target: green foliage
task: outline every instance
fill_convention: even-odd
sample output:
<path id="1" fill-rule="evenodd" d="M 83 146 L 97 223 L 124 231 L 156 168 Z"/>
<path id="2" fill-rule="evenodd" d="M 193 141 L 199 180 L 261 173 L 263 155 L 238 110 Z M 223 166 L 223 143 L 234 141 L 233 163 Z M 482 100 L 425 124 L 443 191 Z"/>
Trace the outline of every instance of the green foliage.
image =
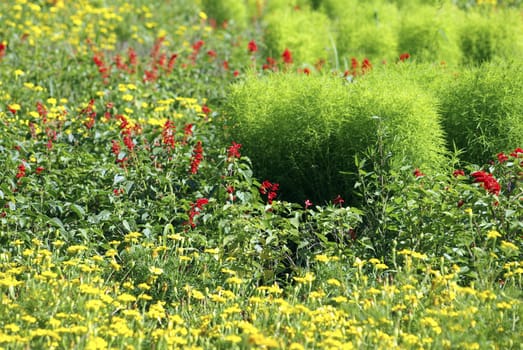
<path id="1" fill-rule="evenodd" d="M 337 45 L 337 49 L 339 57 L 356 57 L 360 59 L 364 57 L 368 58 L 373 62 L 389 61 L 398 57 L 397 47 L 398 43 L 397 32 L 398 20 L 399 14 L 397 8 L 392 4 L 379 1 L 374 1 L 362 3 L 357 1 L 344 2 L 338 11 L 331 15 L 336 19 Z"/>
<path id="2" fill-rule="evenodd" d="M 227 111 L 232 127 L 230 131 L 232 139 L 242 143 L 253 161 L 256 176 L 280 183 L 285 197 L 301 201 L 307 198 L 323 201 L 333 199 L 337 194 L 348 195 L 351 191 L 351 178 L 339 173 L 354 171 L 353 157 L 375 143 L 380 132 L 384 134 L 386 139 L 384 152 L 393 154 L 396 166 L 404 159 L 418 166 L 437 169 L 442 160 L 443 142 L 434 100 L 420 89 L 407 77 L 375 73 L 359 79 L 353 84 L 345 84 L 342 80 L 324 76 L 311 76 L 288 74 L 276 74 L 260 78 L 252 76 L 245 81 L 232 87 L 227 102 Z"/>
<path id="3" fill-rule="evenodd" d="M 443 61 L 451 65 L 460 63 L 461 57 L 461 53 L 457 36 L 456 27 L 456 23 L 460 22 L 461 13 L 455 7 L 448 5 L 438 7 L 426 5 L 414 6 L 402 9 L 399 29 L 398 34 L 398 51 L 401 53 L 409 53 L 416 61 L 433 62 L 439 62 Z"/>
<path id="4" fill-rule="evenodd" d="M 335 39 L 330 31 L 330 23 L 327 17 L 323 14 L 319 12 L 313 11 L 308 8 L 300 9 L 288 9 L 269 13 L 265 18 L 266 26 L 265 33 L 266 55 L 276 58 L 281 56 L 285 49 L 289 49 L 292 53 L 293 61 L 301 64 L 306 63 L 310 65 L 314 64 L 321 59 L 329 59 L 333 54 L 330 50 Z"/>
<path id="5" fill-rule="evenodd" d="M 391 161 L 371 149 L 366 158 L 358 161 L 358 192 L 362 199 L 365 220 L 359 232 L 363 242 L 368 242 L 368 249 L 389 261 L 396 258 L 390 252 L 408 249 L 426 253 L 431 258 L 437 260 L 442 256 L 451 263 L 459 264 L 467 280 L 474 279 L 486 284 L 494 282 L 501 276 L 504 264 L 512 259 L 514 252 L 504 247 L 501 241 L 521 243 L 520 233 L 523 228 L 523 207 L 520 199 L 523 192 L 520 158 L 516 150 L 485 170 L 500 184 L 499 196 L 478 183 L 472 183 L 473 177 L 469 175 L 479 170 L 477 166 L 471 165 L 458 172 L 450 166 L 446 173 L 427 175 L 414 172 L 412 167 L 405 166 L 397 170 L 388 171 L 379 165 Z M 373 171 L 368 171 L 368 162 L 374 162 Z M 492 259 L 488 252 L 496 253 L 496 259 Z M 487 265 L 489 272 L 485 273 Z"/>
<path id="6" fill-rule="evenodd" d="M 511 59 L 523 56 L 523 25 L 519 12 L 515 10 L 503 9 L 495 11 L 469 11 L 459 29 L 460 45 L 463 55 L 463 63 L 468 64 L 479 64 L 497 59 Z"/>
<path id="7" fill-rule="evenodd" d="M 202 0 L 202 5 L 203 9 L 208 16 L 216 21 L 217 25 L 221 25 L 225 22 L 233 24 L 240 29 L 244 29 L 247 25 L 247 10 L 246 5 L 243 1 L 231 0 L 222 0 L 218 1 L 212 0 Z"/>
<path id="8" fill-rule="evenodd" d="M 492 155 L 502 150 L 510 150 L 522 144 L 523 140 L 523 66 L 519 63 L 506 63 L 496 62 L 469 69 L 465 69 L 460 73 L 450 78 L 436 90 L 439 99 L 443 125 L 447 138 L 447 143 L 451 148 L 453 144 L 463 152 L 461 159 L 480 164 L 488 160 Z"/>

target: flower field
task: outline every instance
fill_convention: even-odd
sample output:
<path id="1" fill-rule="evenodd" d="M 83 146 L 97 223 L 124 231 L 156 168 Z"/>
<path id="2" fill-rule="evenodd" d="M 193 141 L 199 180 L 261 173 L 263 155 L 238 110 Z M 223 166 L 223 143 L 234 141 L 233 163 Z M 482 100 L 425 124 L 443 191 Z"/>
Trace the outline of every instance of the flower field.
<path id="1" fill-rule="evenodd" d="M 520 1 L 461 1 L 220 0 L 131 0 L 12 0 L 0 4 L 0 349 L 521 349 L 523 342 L 523 91 L 523 6 Z"/>

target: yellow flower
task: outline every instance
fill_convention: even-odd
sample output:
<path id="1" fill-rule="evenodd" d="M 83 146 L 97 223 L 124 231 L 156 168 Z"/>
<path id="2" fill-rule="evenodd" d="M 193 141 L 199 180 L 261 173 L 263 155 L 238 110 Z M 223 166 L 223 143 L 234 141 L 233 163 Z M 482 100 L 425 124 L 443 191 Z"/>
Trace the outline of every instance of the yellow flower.
<path id="1" fill-rule="evenodd" d="M 149 271 L 154 275 L 158 276 L 162 274 L 163 274 L 164 270 L 161 268 L 153 267 L 149 267 Z"/>
<path id="2" fill-rule="evenodd" d="M 199 17 L 204 20 L 206 20 L 208 18 L 206 13 L 202 11 L 200 12 L 199 13 Z"/>
<path id="3" fill-rule="evenodd" d="M 500 237 L 501 237 L 501 235 L 498 231 L 494 230 L 492 230 L 487 233 L 487 239 L 494 239 Z"/>
<path id="4" fill-rule="evenodd" d="M 89 248 L 83 245 L 73 245 L 67 248 L 67 252 L 70 254 L 76 254 L 80 252 L 84 251 L 88 249 Z"/>
<path id="5" fill-rule="evenodd" d="M 21 108 L 20 104 L 14 103 L 13 104 L 9 104 L 8 107 L 10 110 L 19 111 Z"/>
<path id="6" fill-rule="evenodd" d="M 338 280 L 334 278 L 333 278 L 326 280 L 327 284 L 335 286 L 341 286 L 341 282 Z"/>
<path id="7" fill-rule="evenodd" d="M 225 341 L 230 342 L 234 344 L 240 343 L 242 341 L 242 337 L 241 337 L 237 335 L 232 334 L 225 337 L 224 338 Z"/>
<path id="8" fill-rule="evenodd" d="M 294 280 L 299 283 L 312 283 L 315 279 L 314 273 L 308 272 L 302 277 L 293 277 Z"/>
<path id="9" fill-rule="evenodd" d="M 519 249 L 516 245 L 510 242 L 502 240 L 501 243 L 501 248 L 504 250 L 511 250 L 518 251 Z"/>

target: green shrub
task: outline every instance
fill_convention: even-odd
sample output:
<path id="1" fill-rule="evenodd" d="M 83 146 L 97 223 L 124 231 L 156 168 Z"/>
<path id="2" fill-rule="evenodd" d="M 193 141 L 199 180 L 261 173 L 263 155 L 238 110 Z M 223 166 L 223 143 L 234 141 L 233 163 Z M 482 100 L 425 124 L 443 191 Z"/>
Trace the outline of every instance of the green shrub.
<path id="1" fill-rule="evenodd" d="M 365 57 L 369 58 L 372 62 L 376 61 L 389 60 L 397 57 L 397 24 L 398 12 L 396 7 L 392 4 L 379 2 L 379 1 L 361 3 L 356 1 L 347 3 L 336 15 L 337 45 L 338 54 L 342 57 L 347 56 L 361 58 Z"/>
<path id="2" fill-rule="evenodd" d="M 218 1 L 214 0 L 202 0 L 202 5 L 203 9 L 207 14 L 210 18 L 216 20 L 218 25 L 224 22 L 232 22 L 239 28 L 245 28 L 247 25 L 247 10 L 245 5 L 243 1 L 231 0 L 222 0 Z"/>
<path id="3" fill-rule="evenodd" d="M 508 59 L 515 59 L 523 57 L 523 23 L 517 10 L 505 10 L 484 12 L 474 11 L 469 12 L 459 31 L 460 44 L 463 55 L 463 63 L 468 64 L 478 64 L 489 61 L 495 58 Z"/>
<path id="4" fill-rule="evenodd" d="M 498 151 L 519 147 L 523 142 L 523 65 L 519 63 L 492 63 L 465 70 L 461 73 L 451 78 L 438 89 L 438 93 L 441 106 L 442 120 L 449 147 L 454 144 L 464 152 L 462 156 L 464 160 L 479 164 L 487 160 Z"/>
<path id="5" fill-rule="evenodd" d="M 303 8 L 298 10 L 292 9 L 271 12 L 266 18 L 266 26 L 265 41 L 267 48 L 267 55 L 274 57 L 280 57 L 287 47 L 292 53 L 294 62 L 314 64 L 319 60 L 328 58 L 329 54 L 327 49 L 332 46 L 333 40 L 329 27 L 330 23 L 326 15 L 313 11 L 308 8 Z"/>
<path id="6" fill-rule="evenodd" d="M 398 39 L 398 51 L 401 53 L 409 53 L 416 61 L 439 62 L 443 61 L 449 64 L 458 64 L 461 59 L 461 52 L 458 43 L 456 25 L 455 23 L 460 21 L 461 13 L 457 8 L 450 5 L 438 7 L 428 6 L 419 6 L 402 8 L 401 25 L 399 26 Z"/>
<path id="7" fill-rule="evenodd" d="M 246 155 L 252 158 L 255 174 L 260 178 L 280 183 L 284 197 L 291 200 L 301 201 L 307 198 L 318 201 L 329 200 L 339 194 L 345 196 L 351 193 L 354 179 L 339 171 L 355 171 L 354 156 L 374 145 L 379 137 L 384 138 L 384 153 L 391 153 L 397 166 L 404 157 L 408 163 L 427 169 L 436 168 L 442 159 L 443 143 L 434 100 L 420 89 L 407 77 L 396 76 L 389 78 L 387 74 L 378 73 L 348 85 L 332 77 L 279 74 L 258 78 L 252 76 L 231 88 L 226 106 L 226 110 L 231 126 L 230 130 L 232 139 L 244 145 Z"/>

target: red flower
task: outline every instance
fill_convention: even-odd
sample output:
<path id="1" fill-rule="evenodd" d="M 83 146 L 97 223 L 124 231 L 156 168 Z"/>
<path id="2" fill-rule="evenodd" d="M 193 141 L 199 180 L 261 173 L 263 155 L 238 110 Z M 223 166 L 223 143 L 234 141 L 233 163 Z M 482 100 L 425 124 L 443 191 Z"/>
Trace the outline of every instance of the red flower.
<path id="1" fill-rule="evenodd" d="M 248 44 L 247 48 L 250 53 L 254 53 L 258 50 L 257 45 L 254 40 L 251 40 Z"/>
<path id="2" fill-rule="evenodd" d="M 511 154 L 510 152 L 510 156 L 514 157 L 515 158 L 521 157 L 519 156 L 522 155 L 523 157 L 523 149 L 518 147 L 519 148 L 516 148 Z"/>
<path id="3" fill-rule="evenodd" d="M 286 48 L 282 55 L 282 56 L 284 63 L 289 64 L 293 63 L 292 55 L 288 48 Z"/>
<path id="4" fill-rule="evenodd" d="M 45 169 L 44 167 L 40 166 L 35 169 L 35 173 L 38 175 L 42 173 Z"/>
<path id="5" fill-rule="evenodd" d="M 203 105 L 202 108 L 202 112 L 207 115 L 209 115 L 211 113 L 211 109 L 206 105 Z"/>
<path id="6" fill-rule="evenodd" d="M 411 57 L 409 53 L 404 53 L 400 55 L 399 58 L 400 61 L 403 62 Z"/>
<path id="7" fill-rule="evenodd" d="M 456 177 L 461 176 L 465 176 L 465 174 L 463 170 L 459 169 L 455 170 L 454 169 L 453 176 Z"/>
<path id="8" fill-rule="evenodd" d="M 207 52 L 208 56 L 213 58 L 217 57 L 217 55 L 216 51 L 212 50 L 210 50 Z"/>
<path id="9" fill-rule="evenodd" d="M 336 195 L 338 196 L 333 200 L 333 204 L 335 205 L 339 205 L 342 206 L 345 201 L 344 200 L 340 195 Z"/>
<path id="10" fill-rule="evenodd" d="M 372 65 L 369 59 L 365 58 L 362 62 L 362 73 L 366 73 L 368 71 L 372 69 Z"/>
<path id="11" fill-rule="evenodd" d="M 7 46 L 2 42 L 0 42 L 0 60 L 4 57 Z"/>
<path id="12" fill-rule="evenodd" d="M 229 69 L 229 65 L 228 61 L 223 61 L 222 65 L 225 70 L 228 70 Z"/>
<path id="13" fill-rule="evenodd" d="M 239 75 L 239 71 L 237 70 L 236 70 L 233 72 L 233 76 L 236 77 L 240 76 Z"/>
<path id="14" fill-rule="evenodd" d="M 241 149 L 242 145 L 237 143 L 233 141 L 231 146 L 228 149 L 228 159 L 235 158 L 240 158 L 241 156 L 240 151 L 240 147 Z"/>
<path id="15" fill-rule="evenodd" d="M 200 164 L 203 159 L 203 151 L 202 142 L 198 141 L 193 151 L 193 155 L 192 155 L 190 167 L 190 172 L 195 175 L 198 171 L 198 169 Z"/>
<path id="16" fill-rule="evenodd" d="M 17 167 L 18 169 L 18 173 L 16 174 L 16 178 L 19 179 L 26 176 L 26 167 L 24 163 L 22 163 Z"/>
<path id="17" fill-rule="evenodd" d="M 175 148 L 175 136 L 176 128 L 173 122 L 169 120 L 167 120 L 163 127 L 162 132 L 162 143 L 167 146 L 170 150 L 171 149 Z"/>
<path id="18" fill-rule="evenodd" d="M 267 180 L 265 180 L 261 185 L 259 190 L 261 194 L 267 194 L 268 202 L 270 204 L 272 204 L 273 200 L 277 197 L 277 192 L 279 189 L 279 184 L 277 183 L 272 183 Z"/>
<path id="19" fill-rule="evenodd" d="M 125 145 L 131 153 L 134 149 L 135 145 L 130 135 L 128 134 L 127 134 L 123 137 L 123 141 Z"/>
<path id="20" fill-rule="evenodd" d="M 303 73 L 307 75 L 310 75 L 311 72 L 309 68 L 308 69 L 307 67 L 303 69 Z"/>
<path id="21" fill-rule="evenodd" d="M 426 175 L 424 174 L 417 168 L 416 168 L 413 173 L 416 178 L 421 177 Z"/>
<path id="22" fill-rule="evenodd" d="M 482 171 L 478 171 L 471 173 L 471 176 L 474 177 L 474 182 L 477 183 L 481 183 L 481 186 L 485 189 L 490 193 L 492 194 L 499 195 L 501 189 L 500 185 L 497 181 L 493 176 L 492 174 Z"/>
<path id="23" fill-rule="evenodd" d="M 204 44 L 204 41 L 202 40 L 198 40 L 198 41 L 194 43 L 192 47 L 194 51 L 198 52 Z"/>
<path id="24" fill-rule="evenodd" d="M 304 203 L 305 205 L 305 209 L 307 209 L 313 205 L 313 204 L 308 198 L 307 201 L 306 199 Z"/>
<path id="25" fill-rule="evenodd" d="M 202 212 L 203 206 L 204 205 L 208 204 L 208 202 L 209 202 L 207 198 L 200 198 L 198 199 L 197 199 L 196 203 L 191 203 L 189 213 L 188 212 L 189 219 L 187 223 L 185 224 L 189 224 L 193 229 L 196 225 L 194 221 L 195 216 Z"/>
<path id="26" fill-rule="evenodd" d="M 498 153 L 497 156 L 499 163 L 503 163 L 509 159 L 507 155 L 506 155 L 502 152 L 500 153 Z"/>
<path id="27" fill-rule="evenodd" d="M 118 156 L 121 150 L 121 147 L 118 141 L 114 140 L 112 140 L 112 145 L 111 149 L 112 153 L 116 156 Z"/>

